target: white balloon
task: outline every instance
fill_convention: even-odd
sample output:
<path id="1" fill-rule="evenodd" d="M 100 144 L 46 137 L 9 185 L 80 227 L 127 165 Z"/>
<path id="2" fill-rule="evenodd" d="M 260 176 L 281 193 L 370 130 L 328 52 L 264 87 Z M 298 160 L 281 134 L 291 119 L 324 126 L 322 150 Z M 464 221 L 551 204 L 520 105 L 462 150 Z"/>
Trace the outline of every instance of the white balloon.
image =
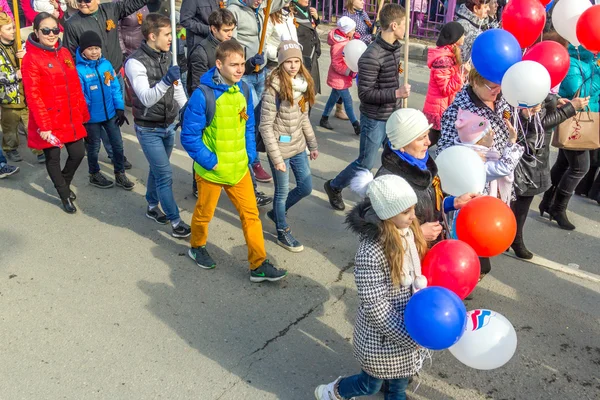
<path id="1" fill-rule="evenodd" d="M 355 39 L 348 42 L 344 48 L 343 53 L 345 62 L 348 67 L 354 72 L 358 72 L 358 61 L 368 46 L 363 42 L 357 39 Z"/>
<path id="2" fill-rule="evenodd" d="M 579 46 L 580 44 L 577 38 L 576 27 L 578 20 L 582 13 L 588 8 L 592 6 L 589 0 L 563 0 L 558 1 L 552 12 L 552 23 L 557 33 L 566 39 L 575 46 Z"/>
<path id="3" fill-rule="evenodd" d="M 443 191 L 454 196 L 459 196 L 466 193 L 481 193 L 485 187 L 486 179 L 486 175 L 484 163 L 480 156 L 473 150 L 464 146 L 456 145 L 443 150 L 435 160 L 438 167 L 438 171 Z"/>
<path id="4" fill-rule="evenodd" d="M 510 321 L 500 314 L 490 310 L 482 309 L 467 312 L 467 323 L 465 332 L 456 344 L 449 348 L 451 354 L 464 364 L 472 368 L 480 370 L 489 370 L 499 368 L 508 362 L 515 353 L 517 345 L 517 336 L 515 330 Z"/>
<path id="5" fill-rule="evenodd" d="M 527 108 L 533 107 L 543 102 L 547 96 L 551 88 L 551 78 L 546 68 L 538 62 L 532 61 L 520 61 L 509 68 L 503 77 L 501 84 L 502 91 L 502 95 L 507 102 L 514 107 Z"/>

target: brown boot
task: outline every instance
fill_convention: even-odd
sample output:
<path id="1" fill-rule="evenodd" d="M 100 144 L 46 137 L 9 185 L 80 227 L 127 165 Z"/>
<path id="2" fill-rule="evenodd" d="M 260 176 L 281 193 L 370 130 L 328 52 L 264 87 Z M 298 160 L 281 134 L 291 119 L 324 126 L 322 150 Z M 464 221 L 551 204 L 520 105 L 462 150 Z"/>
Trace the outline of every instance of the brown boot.
<path id="1" fill-rule="evenodd" d="M 349 118 L 345 112 L 343 105 L 344 104 L 336 104 L 336 106 L 335 117 L 342 120 L 349 120 Z"/>

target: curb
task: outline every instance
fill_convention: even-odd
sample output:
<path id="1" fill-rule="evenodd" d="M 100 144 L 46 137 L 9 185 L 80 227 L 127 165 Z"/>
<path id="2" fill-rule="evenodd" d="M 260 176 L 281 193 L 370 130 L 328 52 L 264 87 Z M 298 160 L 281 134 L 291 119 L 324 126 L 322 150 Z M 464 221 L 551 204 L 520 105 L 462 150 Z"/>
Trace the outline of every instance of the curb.
<path id="1" fill-rule="evenodd" d="M 600 283 L 600 276 L 593 273 L 577 269 L 572 268 L 564 265 L 544 258 L 540 256 L 536 255 L 530 260 L 521 259 L 517 257 L 513 253 L 503 253 L 503 254 L 515 259 L 522 261 L 527 262 L 534 265 L 540 266 L 553 271 L 559 272 L 592 282 L 596 283 Z"/>
<path id="2" fill-rule="evenodd" d="M 418 42 L 409 42 L 409 60 L 414 61 L 427 61 L 428 52 L 429 48 L 434 48 L 435 46 L 431 44 L 427 44 Z M 324 24 L 317 27 L 317 31 L 322 45 L 327 45 L 327 37 L 329 33 L 330 29 L 334 29 L 334 25 L 328 25 Z M 402 40 L 401 43 L 405 43 Z"/>

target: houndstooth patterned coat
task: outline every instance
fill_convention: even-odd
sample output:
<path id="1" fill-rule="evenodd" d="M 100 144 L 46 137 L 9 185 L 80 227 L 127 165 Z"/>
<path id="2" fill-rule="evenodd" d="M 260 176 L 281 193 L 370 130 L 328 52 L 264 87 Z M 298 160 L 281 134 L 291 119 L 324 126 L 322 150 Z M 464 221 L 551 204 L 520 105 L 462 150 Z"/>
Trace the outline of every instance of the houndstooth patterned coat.
<path id="1" fill-rule="evenodd" d="M 412 294 L 412 287 L 397 287 L 392 285 L 390 272 L 380 239 L 380 222 L 367 199 L 354 208 L 348 215 L 346 221 L 350 229 L 360 236 L 361 240 L 355 259 L 355 277 L 360 303 L 355 323 L 354 334 L 354 354 L 367 374 L 380 379 L 395 379 L 409 377 L 418 373 L 419 355 L 416 342 L 411 338 L 406 330 L 403 319 L 403 312 Z"/>

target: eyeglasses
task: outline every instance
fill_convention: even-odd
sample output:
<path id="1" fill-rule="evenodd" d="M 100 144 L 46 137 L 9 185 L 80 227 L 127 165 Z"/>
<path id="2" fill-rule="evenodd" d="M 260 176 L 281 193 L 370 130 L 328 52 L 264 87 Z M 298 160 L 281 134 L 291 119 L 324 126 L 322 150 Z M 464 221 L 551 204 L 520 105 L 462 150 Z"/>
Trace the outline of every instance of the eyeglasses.
<path id="1" fill-rule="evenodd" d="M 492 88 L 486 84 L 483 85 L 489 90 L 489 91 L 493 93 L 493 92 L 497 92 L 501 90 L 501 86 L 498 86 L 494 88 Z"/>
<path id="2" fill-rule="evenodd" d="M 50 33 L 54 34 L 55 35 L 59 35 L 60 31 L 60 30 L 58 27 L 54 28 L 50 28 L 44 27 L 46 28 L 41 28 L 40 31 L 44 36 L 50 35 Z"/>
<path id="3" fill-rule="evenodd" d="M 93 1 L 91 0 L 76 0 L 78 4 L 79 3 L 84 3 L 89 4 Z"/>

